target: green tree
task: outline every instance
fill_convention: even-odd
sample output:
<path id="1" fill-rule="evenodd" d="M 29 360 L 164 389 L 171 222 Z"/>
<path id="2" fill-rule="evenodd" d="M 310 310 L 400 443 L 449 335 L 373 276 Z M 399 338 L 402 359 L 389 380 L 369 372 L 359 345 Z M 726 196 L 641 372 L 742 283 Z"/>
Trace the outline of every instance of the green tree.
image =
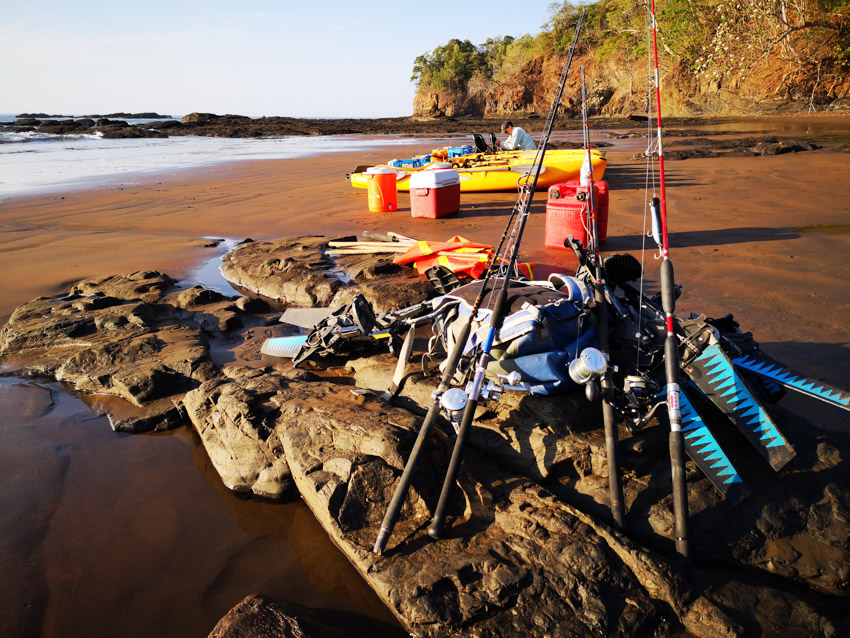
<path id="1" fill-rule="evenodd" d="M 480 50 L 468 40 L 451 39 L 446 45 L 438 47 L 431 52 L 419 56 L 415 59 L 411 80 L 416 82 L 419 88 L 426 87 L 456 91 L 463 90 L 470 79 L 477 74 L 488 75 L 490 71 L 486 54 Z"/>
<path id="2" fill-rule="evenodd" d="M 500 68 L 510 46 L 516 39 L 511 36 L 503 36 L 505 37 L 488 38 L 484 44 L 478 46 L 479 50 L 485 57 L 487 61 L 487 78 L 493 77 L 494 73 Z"/>

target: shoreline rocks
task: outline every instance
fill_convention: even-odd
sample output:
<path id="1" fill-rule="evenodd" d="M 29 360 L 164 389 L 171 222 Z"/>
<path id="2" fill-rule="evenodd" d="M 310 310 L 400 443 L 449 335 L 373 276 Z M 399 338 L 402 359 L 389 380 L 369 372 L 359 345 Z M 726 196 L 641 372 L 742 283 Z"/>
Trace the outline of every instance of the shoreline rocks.
<path id="1" fill-rule="evenodd" d="M 307 307 L 338 307 L 351 302 L 355 295 L 362 294 L 372 305 L 375 312 L 386 312 L 411 306 L 435 294 L 431 285 L 408 266 L 393 264 L 392 256 L 360 255 L 341 256 L 331 260 L 324 252 L 332 238 L 301 236 L 260 242 L 246 241 L 223 257 L 221 273 L 233 286 L 276 302 Z"/>
<path id="2" fill-rule="evenodd" d="M 380 524 L 421 423 L 421 409 L 429 404 L 433 380 L 411 376 L 397 405 L 351 391 L 357 386 L 381 390 L 389 386 L 396 360 L 387 355 L 307 363 L 302 370 L 258 354 L 263 339 L 284 330 L 266 304 L 253 298 L 232 299 L 200 287 L 180 287 L 166 274 L 148 271 L 80 281 L 64 295 L 36 299 L 18 308 L 0 332 L 0 356 L 20 374 L 53 376 L 81 392 L 112 395 L 102 409 L 112 412 L 115 429 L 164 429 L 192 423 L 223 482 L 231 489 L 273 498 L 301 496 L 330 536 L 410 632 L 420 636 L 468 635 L 751 635 L 838 635 L 846 621 L 836 611 L 850 590 L 847 539 L 850 500 L 841 450 L 850 444 L 847 433 L 818 431 L 792 415 L 778 412 L 798 447 L 798 458 L 778 476 L 756 457 L 748 474 L 758 492 L 734 510 L 691 465 L 688 472 L 695 564 L 687 567 L 676 560 L 670 539 L 669 469 L 663 427 L 651 427 L 633 436 L 622 429 L 623 470 L 630 529 L 628 537 L 608 525 L 606 463 L 598 410 L 580 397 L 535 397 L 507 392 L 500 403 L 480 407 L 450 507 L 446 538 L 435 542 L 424 533 L 438 496 L 453 441 L 451 427 L 442 423 L 431 436 L 385 555 L 370 552 Z M 332 262 L 322 251 L 327 239 L 298 237 L 268 242 L 249 242 L 230 254 L 228 276 L 288 300 L 292 296 L 335 304 L 355 290 L 364 290 L 385 264 L 374 257 Z M 423 298 L 417 286 L 395 286 L 405 293 L 385 303 L 408 305 Z M 327 284 L 336 267 L 353 274 L 351 281 Z M 754 459 L 753 452 L 736 443 L 730 449 L 741 458 Z M 238 613 L 265 617 L 260 605 L 249 604 Z M 222 348 L 233 354 L 221 361 L 214 353 Z M 403 271 L 389 276 L 416 283 Z"/>
<path id="3" fill-rule="evenodd" d="M 210 634 L 208 638 L 347 638 L 350 634 L 327 623 L 317 611 L 291 603 L 282 603 L 258 594 L 253 594 L 242 600 L 221 619 Z"/>

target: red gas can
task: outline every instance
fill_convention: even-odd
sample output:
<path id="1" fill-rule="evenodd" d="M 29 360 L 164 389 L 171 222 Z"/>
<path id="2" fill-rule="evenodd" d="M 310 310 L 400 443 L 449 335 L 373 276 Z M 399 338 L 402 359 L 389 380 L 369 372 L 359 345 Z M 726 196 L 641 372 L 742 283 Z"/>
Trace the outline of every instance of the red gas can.
<path id="1" fill-rule="evenodd" d="M 564 240 L 570 235 L 579 240 L 587 247 L 589 230 L 584 227 L 589 223 L 587 215 L 590 205 L 589 186 L 582 186 L 577 180 L 553 185 L 549 188 L 546 209 L 545 236 L 544 244 L 547 248 L 565 249 Z M 594 185 L 594 193 L 597 212 L 597 228 L 601 244 L 607 237 L 608 207 L 608 184 L 604 181 L 596 181 Z"/>

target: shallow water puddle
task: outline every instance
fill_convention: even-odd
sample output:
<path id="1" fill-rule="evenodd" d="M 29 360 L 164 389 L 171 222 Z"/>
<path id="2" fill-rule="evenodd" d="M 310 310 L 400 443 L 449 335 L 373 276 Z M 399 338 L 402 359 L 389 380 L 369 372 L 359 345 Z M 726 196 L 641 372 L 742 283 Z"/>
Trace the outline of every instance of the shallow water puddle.
<path id="1" fill-rule="evenodd" d="M 193 270 L 187 278 L 181 281 L 177 288 L 184 289 L 199 285 L 227 296 L 242 296 L 242 294 L 232 287 L 222 274 L 221 269 L 222 257 L 235 249 L 240 240 L 232 238 L 221 238 L 204 236 L 202 239 L 218 242 L 215 254 L 202 263 L 199 267 Z"/>

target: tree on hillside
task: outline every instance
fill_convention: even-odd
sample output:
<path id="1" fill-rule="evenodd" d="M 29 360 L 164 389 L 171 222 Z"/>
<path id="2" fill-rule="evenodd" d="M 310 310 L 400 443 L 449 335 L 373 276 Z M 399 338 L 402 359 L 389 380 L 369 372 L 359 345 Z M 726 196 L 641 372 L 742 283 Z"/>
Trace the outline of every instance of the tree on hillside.
<path id="1" fill-rule="evenodd" d="M 432 52 L 419 56 L 415 59 L 411 80 L 416 82 L 418 87 L 428 87 L 458 91 L 464 90 L 469 80 L 476 74 L 489 74 L 489 70 L 487 56 L 468 40 L 451 39 L 447 44 L 436 48 Z"/>
<path id="2" fill-rule="evenodd" d="M 779 90 L 792 82 L 798 83 L 802 80 L 812 82 L 829 81 L 836 83 L 843 81 L 850 70 L 850 0 L 716 0 L 711 6 L 713 15 L 710 20 L 715 27 L 713 34 L 702 50 L 702 54 L 696 61 L 695 69 L 698 73 L 719 78 L 728 73 L 745 80 L 758 70 L 765 72 L 769 69 L 780 74 Z"/>
<path id="3" fill-rule="evenodd" d="M 689 86 L 688 90 L 707 93 L 748 83 L 751 95 L 776 96 L 785 99 L 829 100 L 847 96 L 850 89 L 850 0 L 656 0 L 661 72 L 675 72 L 674 81 Z M 448 91 L 462 108 L 485 108 L 501 85 L 521 83 L 531 61 L 563 56 L 574 38 L 575 27 L 582 7 L 573 2 L 557 2 L 549 6 L 549 18 L 538 35 L 493 37 L 476 46 L 468 40 L 454 39 L 415 59 L 412 78 L 420 93 Z M 628 98 L 650 78 L 640 70 L 648 49 L 646 2 L 635 0 L 599 0 L 585 6 L 587 13 L 577 52 L 585 64 L 602 63 L 597 70 L 619 78 L 615 81 L 628 84 Z"/>
<path id="4" fill-rule="evenodd" d="M 488 70 L 487 77 L 493 77 L 494 73 L 501 67 L 508 50 L 515 39 L 513 36 L 503 36 L 505 37 L 488 38 L 485 43 L 478 47 L 480 52 L 485 56 L 488 66 Z"/>
<path id="5" fill-rule="evenodd" d="M 835 86 L 846 81 L 850 67 L 850 0 L 656 0 L 659 42 L 670 63 L 685 66 L 698 75 L 722 81 L 728 76 L 744 82 L 755 74 L 774 82 L 778 91 L 794 86 L 807 85 L 813 93 L 820 84 L 825 94 L 831 95 Z M 600 0 L 587 6 L 585 25 L 581 40 L 583 49 L 592 51 L 599 60 L 615 55 L 624 60 L 633 60 L 645 53 L 646 6 L 630 0 Z M 552 50 L 563 51 L 569 46 L 581 7 L 568 2 L 550 4 L 550 18 L 544 28 Z"/>

